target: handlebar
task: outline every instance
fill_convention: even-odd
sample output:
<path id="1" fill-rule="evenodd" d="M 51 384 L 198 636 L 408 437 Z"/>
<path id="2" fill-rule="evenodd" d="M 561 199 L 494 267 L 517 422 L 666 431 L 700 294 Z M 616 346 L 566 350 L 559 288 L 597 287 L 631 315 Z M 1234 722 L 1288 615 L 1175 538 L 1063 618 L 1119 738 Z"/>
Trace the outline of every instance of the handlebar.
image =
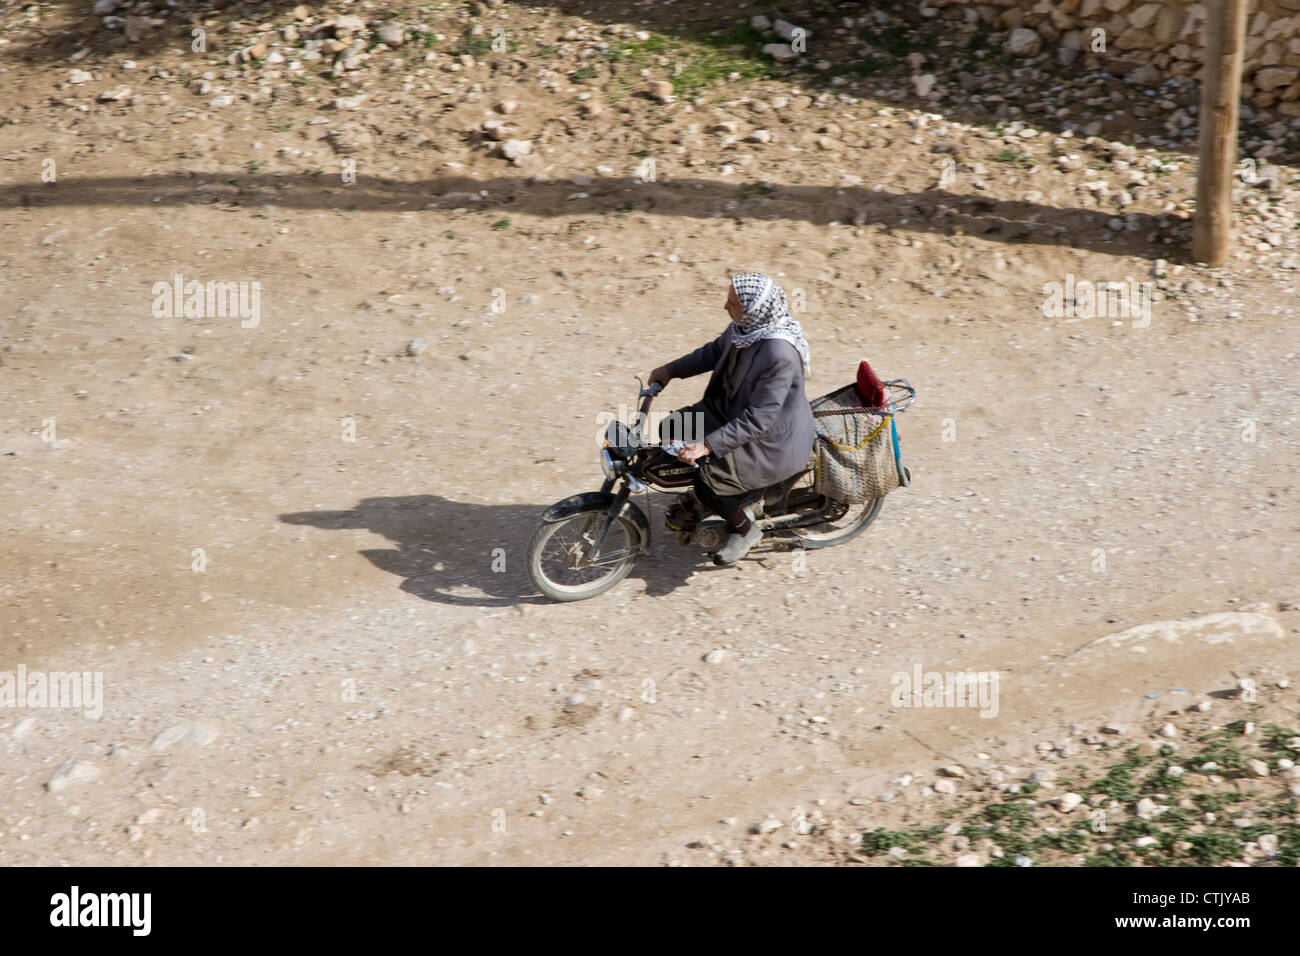
<path id="1" fill-rule="evenodd" d="M 642 421 L 645 421 L 652 401 L 663 389 L 663 384 L 658 382 L 651 383 L 648 387 L 641 387 L 641 381 L 639 377 L 635 377 L 639 387 L 638 396 L 644 398 L 640 407 L 640 413 Z"/>

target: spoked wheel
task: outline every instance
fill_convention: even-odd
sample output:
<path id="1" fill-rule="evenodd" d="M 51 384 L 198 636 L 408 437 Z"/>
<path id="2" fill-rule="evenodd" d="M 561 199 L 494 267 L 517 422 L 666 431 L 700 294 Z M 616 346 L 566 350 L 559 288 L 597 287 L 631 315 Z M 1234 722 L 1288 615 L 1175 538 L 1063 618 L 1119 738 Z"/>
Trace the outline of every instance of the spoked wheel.
<path id="1" fill-rule="evenodd" d="M 534 586 L 546 596 L 557 601 L 576 601 L 594 597 L 612 588 L 630 572 L 639 554 L 640 534 L 633 522 L 621 515 L 615 517 L 601 543 L 599 552 L 593 555 L 593 547 L 607 518 L 608 504 L 593 504 L 589 509 L 577 512 L 558 521 L 541 523 L 530 540 L 527 555 L 529 576 Z"/>
<path id="2" fill-rule="evenodd" d="M 822 521 L 816 524 L 793 528 L 792 532 L 804 548 L 810 550 L 836 546 L 851 540 L 863 532 L 876 518 L 883 506 L 884 498 L 878 497 L 856 505 L 846 505 L 836 502 L 830 502 L 830 508 Z M 812 500 L 820 497 L 808 489 L 799 493 L 813 496 Z M 793 493 L 790 500 L 791 507 L 799 505 Z"/>

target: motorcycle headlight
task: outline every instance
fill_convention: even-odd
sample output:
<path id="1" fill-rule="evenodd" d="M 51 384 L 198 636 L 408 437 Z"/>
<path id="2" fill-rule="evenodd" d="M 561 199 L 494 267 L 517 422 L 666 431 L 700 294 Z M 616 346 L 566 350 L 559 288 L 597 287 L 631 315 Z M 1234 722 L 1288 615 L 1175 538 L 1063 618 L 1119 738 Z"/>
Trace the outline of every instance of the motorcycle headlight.
<path id="1" fill-rule="evenodd" d="M 606 478 L 612 481 L 621 473 L 624 466 L 623 462 L 615 461 L 608 448 L 601 450 L 600 459 L 602 470 Z"/>

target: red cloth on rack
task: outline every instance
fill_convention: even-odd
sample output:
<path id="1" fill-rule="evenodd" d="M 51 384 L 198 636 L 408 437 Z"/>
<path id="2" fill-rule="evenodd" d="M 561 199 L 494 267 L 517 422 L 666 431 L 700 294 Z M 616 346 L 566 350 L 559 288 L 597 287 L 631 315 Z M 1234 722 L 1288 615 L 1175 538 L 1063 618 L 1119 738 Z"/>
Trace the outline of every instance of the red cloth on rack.
<path id="1" fill-rule="evenodd" d="M 886 402 L 883 382 L 872 369 L 866 360 L 862 360 L 857 373 L 856 388 L 865 406 L 872 408 L 883 407 Z"/>

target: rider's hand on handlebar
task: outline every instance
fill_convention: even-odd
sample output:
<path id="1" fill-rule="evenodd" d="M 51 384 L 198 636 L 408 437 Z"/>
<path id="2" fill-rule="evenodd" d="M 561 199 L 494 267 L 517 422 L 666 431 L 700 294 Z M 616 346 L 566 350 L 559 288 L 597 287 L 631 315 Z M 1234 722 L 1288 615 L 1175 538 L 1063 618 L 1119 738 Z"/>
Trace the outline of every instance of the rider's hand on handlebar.
<path id="1" fill-rule="evenodd" d="M 657 383 L 661 385 L 661 388 L 666 386 L 672 378 L 671 374 L 668 370 L 667 366 L 659 366 L 650 373 L 647 385 L 653 385 Z"/>
<path id="2" fill-rule="evenodd" d="M 678 459 L 688 464 L 693 463 L 698 459 L 707 456 L 711 453 L 707 446 L 701 442 L 686 444 L 678 453 Z"/>

